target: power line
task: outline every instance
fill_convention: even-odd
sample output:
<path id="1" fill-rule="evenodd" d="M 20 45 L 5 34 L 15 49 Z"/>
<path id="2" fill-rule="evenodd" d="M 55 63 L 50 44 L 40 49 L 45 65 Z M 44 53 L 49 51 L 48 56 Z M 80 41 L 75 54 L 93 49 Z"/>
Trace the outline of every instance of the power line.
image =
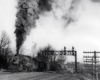
<path id="1" fill-rule="evenodd" d="M 94 80 L 94 74 L 96 74 L 96 78 L 95 76 L 96 80 L 98 80 L 98 76 L 99 72 L 97 70 L 97 66 L 98 68 L 97 63 L 99 63 L 100 61 L 97 61 L 97 58 L 100 58 L 98 55 L 97 57 L 97 53 L 100 53 L 99 51 L 85 51 L 82 53 L 91 53 L 95 55 L 91 56 L 83 56 L 83 58 L 87 59 L 83 62 L 86 62 L 85 67 L 86 69 L 87 67 L 89 71 L 89 68 L 92 69 L 93 75 L 93 80 Z M 90 64 L 90 63 L 92 63 L 91 67 Z M 88 64 L 88 65 L 87 66 L 87 64 Z"/>

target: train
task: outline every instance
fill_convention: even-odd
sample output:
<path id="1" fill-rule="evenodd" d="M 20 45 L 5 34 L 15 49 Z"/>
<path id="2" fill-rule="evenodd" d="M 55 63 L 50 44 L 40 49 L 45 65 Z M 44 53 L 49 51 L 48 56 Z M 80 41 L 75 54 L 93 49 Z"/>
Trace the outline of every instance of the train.
<path id="1" fill-rule="evenodd" d="M 17 71 L 15 72 L 29 71 L 27 72 L 34 71 L 42 71 L 46 70 L 47 66 L 47 63 L 43 61 L 40 61 L 36 58 L 32 58 L 32 57 L 20 54 L 17 55 L 9 56 L 6 58 L 7 63 L 7 67 L 8 71 L 13 72 Z"/>

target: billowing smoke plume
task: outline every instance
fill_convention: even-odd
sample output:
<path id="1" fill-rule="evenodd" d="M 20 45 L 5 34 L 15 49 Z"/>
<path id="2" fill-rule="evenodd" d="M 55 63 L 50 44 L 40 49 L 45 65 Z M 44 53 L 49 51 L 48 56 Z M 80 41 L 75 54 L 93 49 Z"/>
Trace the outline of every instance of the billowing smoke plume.
<path id="1" fill-rule="evenodd" d="M 18 8 L 17 6 L 18 10 L 17 15 L 16 26 L 15 24 L 16 28 L 15 32 L 16 36 L 17 39 L 16 40 L 17 46 L 16 44 L 17 50 L 17 55 L 18 53 L 20 48 L 25 40 L 27 35 L 29 35 L 32 28 L 35 28 L 36 24 L 36 20 L 39 19 L 39 15 L 45 12 L 46 11 L 50 11 L 52 9 L 51 2 L 53 1 L 49 0 L 19 0 L 18 3 Z"/>
<path id="2" fill-rule="evenodd" d="M 83 50 L 92 50 L 97 49 L 99 50 L 100 45 L 98 44 L 100 41 L 98 34 L 100 34 L 100 12 L 100 5 L 99 0 L 26 0 L 20 1 L 20 6 L 23 3 L 27 4 L 29 8 L 28 7 L 27 11 L 25 6 L 26 16 L 25 15 L 22 14 L 22 16 L 18 17 L 18 21 L 19 21 L 23 27 L 21 31 L 23 31 L 23 33 L 17 32 L 18 30 L 19 32 L 21 28 L 16 28 L 17 39 L 18 40 L 17 45 L 17 49 L 18 49 L 22 46 L 24 47 L 26 51 L 23 54 L 29 55 L 36 54 L 35 52 L 42 48 L 47 47 L 45 46 L 50 45 L 56 50 L 62 50 L 65 45 L 67 49 L 71 49 L 73 45 L 78 51 L 78 56 L 81 56 L 78 58 L 82 59 L 82 56 Z M 20 10 L 24 10 L 20 7 L 18 12 L 20 13 Z M 23 18 L 24 16 L 26 17 L 24 18 Z M 35 28 L 32 28 L 33 27 Z"/>
<path id="3" fill-rule="evenodd" d="M 34 30 L 33 28 L 29 36 L 27 36 L 27 38 L 23 45 L 25 47 L 27 48 L 25 49 L 31 49 L 32 46 L 36 45 L 36 48 L 39 49 L 44 47 L 50 44 L 52 47 L 57 49 L 57 47 L 58 42 L 60 46 L 58 46 L 59 47 L 58 49 L 62 49 L 64 46 L 66 42 L 65 43 L 64 38 L 66 37 L 65 33 L 66 35 L 64 28 L 65 30 L 67 26 L 72 23 L 76 21 L 77 19 L 77 15 L 74 14 L 74 11 L 78 12 L 77 11 L 78 5 L 80 1 L 81 0 L 64 0 L 66 1 L 58 0 L 53 1 L 45 2 L 46 1 L 48 0 L 43 0 L 42 0 L 43 2 L 38 3 L 40 4 L 40 13 L 43 12 L 41 13 L 43 14 L 39 14 L 39 18 L 36 22 L 36 27 Z M 49 3 L 50 3 L 52 4 L 50 5 Z M 44 13 L 44 10 L 47 10 L 45 11 Z M 49 11 L 50 12 L 46 12 L 47 11 Z M 62 46 L 60 45 L 61 43 L 62 45 Z M 34 47 L 33 51 L 35 49 Z"/>

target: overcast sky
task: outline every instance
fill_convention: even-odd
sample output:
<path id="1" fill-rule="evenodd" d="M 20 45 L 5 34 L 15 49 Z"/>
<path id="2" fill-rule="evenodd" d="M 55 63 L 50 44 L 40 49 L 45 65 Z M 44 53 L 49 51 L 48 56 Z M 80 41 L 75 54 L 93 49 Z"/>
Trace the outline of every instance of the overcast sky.
<path id="1" fill-rule="evenodd" d="M 37 27 L 31 31 L 30 35 L 26 37 L 28 38 L 26 39 L 25 44 L 28 47 L 26 48 L 30 48 L 30 46 L 33 42 L 36 43 L 38 48 L 41 47 L 45 46 L 48 44 L 52 45 L 53 47 L 54 48 L 58 50 L 63 48 L 65 46 L 68 48 L 66 49 L 71 49 L 73 45 L 77 51 L 78 55 L 78 60 L 81 61 L 82 61 L 83 50 L 84 51 L 93 51 L 95 50 L 100 51 L 100 0 L 76 0 L 75 4 L 71 5 L 76 8 L 72 9 L 74 10 L 67 11 L 70 5 L 72 0 L 58 0 L 63 2 L 60 4 L 58 3 L 59 6 L 61 6 L 62 9 L 58 8 L 56 9 L 53 5 L 53 9 L 51 12 L 47 13 L 43 14 L 45 15 L 40 15 L 40 19 L 38 21 L 37 19 L 36 25 Z M 17 11 L 16 10 L 17 1 L 15 0 L 0 0 L 0 33 L 1 35 L 2 30 L 5 30 L 9 36 L 12 42 L 11 47 L 15 49 L 15 37 L 14 33 L 15 27 L 15 21 L 16 17 L 15 15 Z M 67 24 L 65 24 L 66 17 L 64 17 L 64 23 L 62 20 L 59 16 L 64 16 L 68 15 L 70 19 L 71 17 L 73 20 L 71 23 Z M 55 14 L 57 19 L 54 18 L 53 11 Z M 65 2 L 68 6 L 64 5 Z M 65 12 L 65 13 L 63 12 L 64 10 Z"/>
<path id="2" fill-rule="evenodd" d="M 7 34 L 10 38 L 11 42 L 11 46 L 13 49 L 14 51 L 15 49 L 15 37 L 14 33 L 15 27 L 14 28 L 15 24 L 16 15 L 15 17 L 16 12 L 16 8 L 15 7 L 17 4 L 16 0 L 0 0 L 0 37 L 2 32 L 2 31 L 6 31 Z"/>

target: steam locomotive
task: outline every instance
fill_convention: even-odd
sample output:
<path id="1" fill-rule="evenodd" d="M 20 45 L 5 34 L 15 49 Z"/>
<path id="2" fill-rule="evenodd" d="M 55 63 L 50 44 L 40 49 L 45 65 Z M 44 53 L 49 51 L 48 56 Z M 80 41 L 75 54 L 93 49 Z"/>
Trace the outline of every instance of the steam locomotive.
<path id="1" fill-rule="evenodd" d="M 29 71 L 41 71 L 46 70 L 46 63 L 42 61 L 39 61 L 35 58 L 33 58 L 29 56 L 18 54 L 19 55 L 15 55 L 7 57 L 7 61 L 8 69 L 10 72 L 14 72 L 17 71 L 15 72 Z"/>

